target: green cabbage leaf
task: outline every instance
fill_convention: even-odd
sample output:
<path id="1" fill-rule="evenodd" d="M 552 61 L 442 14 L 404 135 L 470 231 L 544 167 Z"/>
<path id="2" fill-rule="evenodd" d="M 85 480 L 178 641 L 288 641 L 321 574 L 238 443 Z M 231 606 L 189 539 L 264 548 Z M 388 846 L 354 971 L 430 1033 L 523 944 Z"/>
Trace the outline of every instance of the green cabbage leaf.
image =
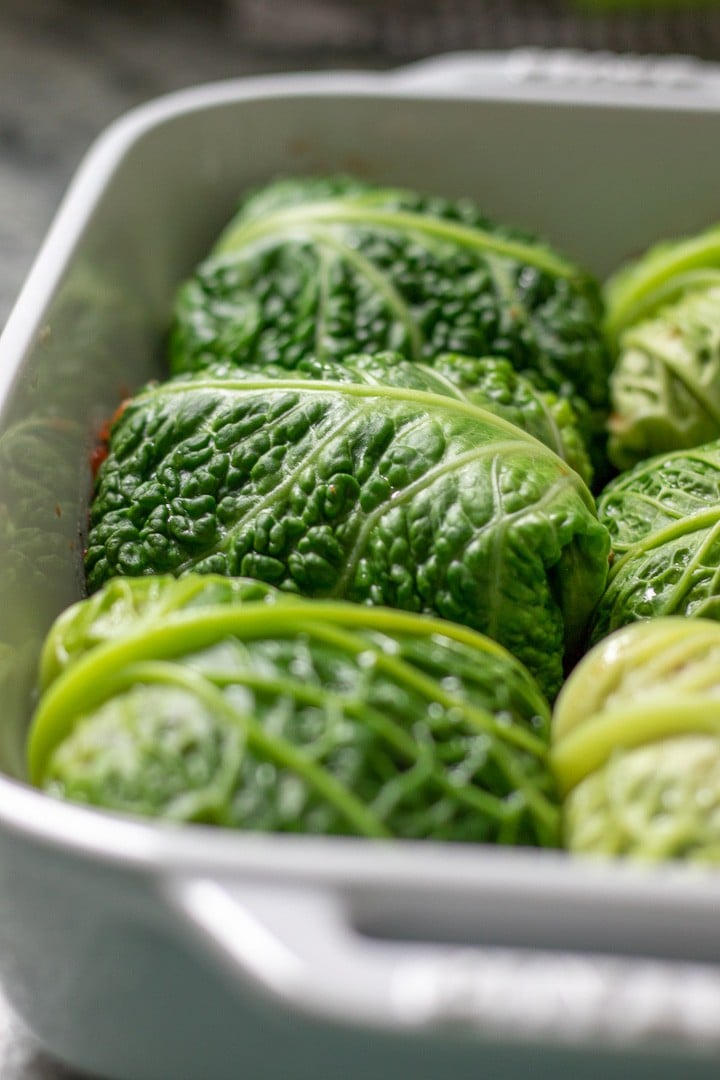
<path id="1" fill-rule="evenodd" d="M 644 320 L 653 317 L 662 309 L 689 294 L 720 284 L 720 224 L 694 236 L 664 242 L 655 245 L 639 258 L 624 265 L 609 279 L 604 288 L 606 332 L 616 345 L 624 331 Z"/>
<path id="2" fill-rule="evenodd" d="M 603 452 L 610 362 L 601 327 L 602 309 L 599 289 L 589 275 L 532 236 L 489 222 L 469 200 L 452 201 L 340 178 L 278 181 L 245 200 L 209 255 L 179 292 L 170 344 L 172 370 L 176 373 L 198 370 L 221 360 L 236 363 L 276 363 L 293 370 L 307 355 L 338 361 L 358 352 L 396 351 L 417 362 L 444 352 L 503 356 L 539 386 L 573 398 L 583 433 L 599 459 Z"/>
<path id="3" fill-rule="evenodd" d="M 497 357 L 475 357 L 459 354 L 441 354 L 424 362 L 407 362 L 400 353 L 386 352 L 375 354 L 359 354 L 346 358 L 342 364 L 309 356 L 298 363 L 295 374 L 299 378 L 393 386 L 453 397 L 494 413 L 519 427 L 542 442 L 570 465 L 589 486 L 593 477 L 593 469 L 579 426 L 576 413 L 568 399 L 536 388 L 530 380 L 518 373 L 506 359 Z M 246 364 L 242 371 L 280 379 L 287 378 L 289 374 L 279 365 Z M 213 371 L 230 373 L 234 370 L 229 365 L 216 365 Z"/>
<path id="4" fill-rule="evenodd" d="M 632 621 L 665 615 L 684 615 L 720 619 L 720 440 L 696 448 L 657 456 L 620 475 L 605 488 L 598 501 L 598 515 L 610 532 L 613 554 L 607 585 L 593 619 L 592 641 Z"/>
<path id="5" fill-rule="evenodd" d="M 720 624 L 703 618 L 662 617 L 629 625 L 607 637 L 584 657 L 566 682 L 556 703 L 552 724 L 552 763 L 563 799 L 563 840 L 570 851 L 598 855 L 625 855 L 650 861 L 677 859 L 720 864 Z"/>
<path id="6" fill-rule="evenodd" d="M 618 271 L 605 286 L 606 330 L 617 354 L 611 378 L 612 409 L 609 420 L 608 456 L 620 470 L 656 453 L 695 446 L 720 436 L 720 227 L 716 227 L 696 236 L 655 246 L 642 257 Z"/>
<path id="7" fill-rule="evenodd" d="M 640 323 L 622 334 L 618 361 L 611 378 L 611 389 L 614 406 L 609 422 L 608 455 L 620 469 L 631 467 L 638 461 L 660 452 L 696 446 L 720 436 L 720 286 L 688 294 L 675 304 L 663 309 L 652 319 Z"/>
<path id="8" fill-rule="evenodd" d="M 607 575 L 608 534 L 597 519 L 594 502 L 580 476 L 552 450 L 496 412 L 473 403 L 439 372 L 404 374 L 403 367 L 378 357 L 328 380 L 328 361 L 317 372 L 216 368 L 149 387 L 129 403 L 112 429 L 108 457 L 98 473 L 85 562 L 91 592 L 113 576 L 198 572 L 253 577 L 298 594 L 384 605 L 455 620 L 497 639 L 526 664 L 550 697 L 558 691 L 565 661 L 576 653 Z"/>
<path id="9" fill-rule="evenodd" d="M 32 781 L 55 796 L 118 812 L 259 831 L 545 845 L 557 844 L 559 820 L 554 784 L 547 761 L 549 707 L 528 671 L 495 642 L 453 624 L 400 612 L 288 596 L 255 581 L 190 574 L 182 579 L 162 576 L 114 580 L 94 596 L 71 607 L 58 619 L 47 638 L 41 664 L 41 695 L 30 733 L 29 764 Z"/>

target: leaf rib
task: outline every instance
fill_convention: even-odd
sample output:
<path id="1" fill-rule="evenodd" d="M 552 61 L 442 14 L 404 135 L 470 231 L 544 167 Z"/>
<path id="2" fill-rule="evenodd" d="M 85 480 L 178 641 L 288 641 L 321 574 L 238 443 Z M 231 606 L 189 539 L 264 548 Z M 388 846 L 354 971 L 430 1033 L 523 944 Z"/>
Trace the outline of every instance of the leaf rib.
<path id="1" fill-rule="evenodd" d="M 289 598 L 272 606 L 262 601 L 234 607 L 209 607 L 177 612 L 160 623 L 142 624 L 121 638 L 104 642 L 79 659 L 49 686 L 40 701 L 29 736 L 28 755 L 31 777 L 35 783 L 41 782 L 49 755 L 70 729 L 78 712 L 92 708 L 105 698 L 104 688 L 111 683 L 114 672 L 133 662 L 151 657 L 160 660 L 195 651 L 226 635 L 239 635 L 251 638 L 286 635 L 305 630 L 304 605 L 298 604 L 299 611 L 293 610 L 295 602 Z M 404 632 L 415 635 L 437 634 L 466 644 L 474 649 L 509 659 L 507 650 L 469 628 L 427 616 L 422 620 L 403 612 L 318 600 L 313 602 L 314 616 L 341 625 L 359 626 L 386 632 Z M 536 711 L 542 716 L 546 707 L 538 690 Z"/>
<path id="2" fill-rule="evenodd" d="M 685 535 L 702 530 L 706 528 L 711 529 L 720 521 L 720 504 L 709 509 L 695 512 L 644 536 L 633 544 L 628 545 L 620 558 L 615 560 L 611 566 L 608 576 L 608 584 L 614 580 L 629 561 L 635 558 L 641 553 L 646 553 L 661 547 Z"/>
<path id="3" fill-rule="evenodd" d="M 423 343 L 421 331 L 408 306 L 387 275 L 382 272 L 374 263 L 360 252 L 339 241 L 330 234 L 318 231 L 315 236 L 320 250 L 331 249 L 344 261 L 370 282 L 378 294 L 384 298 L 396 320 L 405 327 L 411 346 L 411 359 L 416 362 L 422 354 Z"/>
<path id="4" fill-rule="evenodd" d="M 333 693 L 326 688 L 321 690 L 293 680 L 260 676 L 249 672 L 240 672 L 229 675 L 223 672 L 214 673 L 203 667 L 203 674 L 217 685 L 241 685 L 272 694 L 291 696 L 294 700 L 323 708 L 330 704 L 334 704 L 355 720 L 367 724 L 397 752 L 413 765 L 421 760 L 421 747 L 399 723 L 363 701 Z M 455 785 L 434 762 L 428 761 L 429 777 L 439 789 L 478 811 L 490 815 L 497 820 L 502 820 L 506 813 L 503 799 L 479 788 Z"/>
<path id="5" fill-rule="evenodd" d="M 308 203 L 271 213 L 262 218 L 231 225 L 221 237 L 215 249 L 215 257 L 232 256 L 239 252 L 242 247 L 271 236 L 278 236 L 283 239 L 288 230 L 322 224 L 341 226 L 369 226 L 410 233 L 425 240 L 446 241 L 458 246 L 502 256 L 522 262 L 563 278 L 571 278 L 577 275 L 577 269 L 544 246 L 511 239 L 478 227 L 468 226 L 458 222 L 412 211 L 364 207 L 354 207 L 348 202 L 328 200 L 324 202 Z"/>
<path id="6" fill-rule="evenodd" d="M 261 753 L 274 764 L 291 770 L 300 776 L 321 795 L 362 835 L 372 838 L 386 838 L 390 835 L 377 817 L 330 773 L 285 739 L 269 733 L 251 716 L 234 709 L 216 686 L 199 673 L 180 665 L 158 661 L 146 661 L 131 664 L 115 673 L 110 685 L 106 690 L 106 697 L 117 695 L 139 683 L 171 685 L 187 690 L 201 699 L 209 709 L 243 731 L 249 748 Z"/>
<path id="7" fill-rule="evenodd" d="M 629 332 L 623 339 L 624 347 L 637 348 L 650 354 L 654 359 L 658 361 L 664 371 L 682 385 L 690 398 L 694 399 L 710 420 L 716 424 L 720 424 L 720 402 L 715 402 L 712 397 L 705 392 L 699 382 L 693 378 L 687 367 L 658 342 L 654 341 L 639 333 Z M 666 392 L 665 397 L 666 401 L 672 400 Z M 654 389 L 653 381 L 650 379 L 650 386 Z"/>

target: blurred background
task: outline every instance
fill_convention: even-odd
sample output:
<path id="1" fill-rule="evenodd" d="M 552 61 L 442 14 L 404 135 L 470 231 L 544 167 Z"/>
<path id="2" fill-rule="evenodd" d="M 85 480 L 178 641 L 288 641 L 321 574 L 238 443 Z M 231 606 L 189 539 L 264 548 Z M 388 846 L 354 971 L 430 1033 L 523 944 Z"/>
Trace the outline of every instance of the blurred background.
<path id="1" fill-rule="evenodd" d="M 5 320 L 66 187 L 89 145 L 106 125 L 128 109 L 159 94 L 209 80 L 288 70 L 386 68 L 444 52 L 542 47 L 638 54 L 676 54 L 720 62 L 720 0 L 84 0 L 0 0 L 0 329 Z M 6 1009 L 0 993 L 0 1077 L 4 1080 L 75 1080 L 39 1052 Z"/>
<path id="2" fill-rule="evenodd" d="M 468 49 L 494 50 L 529 46 L 690 55 L 709 60 L 720 59 L 720 2 L 716 0 L 151 0 L 0 0 L 0 327 L 9 310 L 63 192 L 83 153 L 102 128 L 126 109 L 158 94 L 201 81 L 265 72 L 320 68 L 384 68 L 437 53 Z"/>

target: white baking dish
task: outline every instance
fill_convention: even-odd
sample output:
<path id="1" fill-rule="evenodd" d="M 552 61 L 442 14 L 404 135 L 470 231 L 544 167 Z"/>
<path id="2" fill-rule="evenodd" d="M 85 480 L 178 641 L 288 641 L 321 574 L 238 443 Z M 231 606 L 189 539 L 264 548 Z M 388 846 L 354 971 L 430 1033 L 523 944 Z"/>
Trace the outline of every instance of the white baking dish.
<path id="1" fill-rule="evenodd" d="M 122 1080 L 229 1080 L 236 1077 L 468 1077 L 571 1076 L 716 1076 L 720 1065 L 720 875 L 672 867 L 652 870 L 572 861 L 560 853 L 247 835 L 143 824 L 57 803 L 24 784 L 22 747 L 38 645 L 53 616 L 80 593 L 81 534 L 89 480 L 87 453 L 97 426 L 114 408 L 120 395 L 154 374 L 173 290 L 230 215 L 241 189 L 281 173 L 341 170 L 450 195 L 471 194 L 495 217 L 538 230 L 600 274 L 658 237 L 701 228 L 717 218 L 720 183 L 720 73 L 699 63 L 526 53 L 448 58 L 392 74 L 337 74 L 258 79 L 199 88 L 152 103 L 117 123 L 94 147 L 68 194 L 0 342 L 0 671 L 0 976 L 13 1003 L 44 1044 L 69 1063 Z"/>

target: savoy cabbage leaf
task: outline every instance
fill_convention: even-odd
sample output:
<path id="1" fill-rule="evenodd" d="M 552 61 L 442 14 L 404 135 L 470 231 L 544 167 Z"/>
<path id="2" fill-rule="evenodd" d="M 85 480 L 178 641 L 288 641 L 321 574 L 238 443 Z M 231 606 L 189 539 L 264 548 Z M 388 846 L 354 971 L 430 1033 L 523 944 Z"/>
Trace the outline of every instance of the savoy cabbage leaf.
<path id="1" fill-rule="evenodd" d="M 631 621 L 672 614 L 720 619 L 720 439 L 699 447 L 655 456 L 620 475 L 605 488 L 598 501 L 598 514 L 610 532 L 613 554 L 607 585 L 594 616 L 592 635 L 594 641 Z"/>
<path id="2" fill-rule="evenodd" d="M 504 644 L 528 666 L 549 696 L 557 693 L 565 663 L 580 647 L 588 618 L 606 582 L 609 541 L 606 529 L 598 522 L 594 502 L 581 477 L 550 449 L 504 417 L 451 392 L 437 393 L 437 376 L 430 371 L 425 389 L 419 389 L 420 370 L 406 387 L 395 364 L 376 357 L 367 380 L 360 381 L 362 366 L 333 380 L 269 368 L 257 371 L 222 367 L 150 386 L 129 403 L 112 429 L 108 456 L 99 472 L 91 514 L 85 570 L 91 592 L 112 577 L 195 571 L 252 577 L 309 597 L 333 597 L 439 615 L 479 630 Z M 385 383 L 375 381 L 382 363 L 390 373 Z"/>
<path id="3" fill-rule="evenodd" d="M 618 360 L 611 377 L 611 388 L 614 407 L 609 422 L 608 457 L 620 468 L 628 468 L 638 461 L 663 451 L 696 446 L 720 435 L 720 286 L 688 294 L 671 306 L 661 309 L 656 316 L 625 331 L 621 337 Z"/>
<path id="4" fill-rule="evenodd" d="M 245 201 L 211 253 L 179 292 L 170 347 L 173 372 L 198 370 L 220 360 L 238 363 L 277 363 L 291 370 L 308 355 L 339 361 L 356 352 L 397 351 L 414 361 L 426 360 L 444 352 L 503 356 L 541 387 L 572 398 L 596 459 L 601 462 L 608 403 L 609 356 L 601 329 L 602 310 L 599 289 L 590 276 L 531 235 L 491 223 L 470 200 L 451 201 L 344 179 L 304 179 L 275 182 Z"/>
<path id="5" fill-rule="evenodd" d="M 639 258 L 628 262 L 613 274 L 606 284 L 604 290 L 606 310 L 605 319 L 606 332 L 616 345 L 624 331 L 644 320 L 653 317 L 662 309 L 691 293 L 720 284 L 720 226 L 715 226 L 699 234 L 674 240 L 667 240 L 653 246 Z"/>
<path id="6" fill-rule="evenodd" d="M 424 362 L 410 362 L 397 353 L 385 352 L 376 354 L 359 354 L 348 357 L 341 364 L 311 356 L 299 362 L 295 372 L 298 377 L 401 387 L 457 398 L 490 411 L 518 426 L 542 442 L 566 461 L 589 486 L 594 472 L 570 401 L 549 391 L 538 390 L 524 375 L 518 374 L 507 359 L 495 357 L 474 357 L 457 354 L 441 354 Z M 246 364 L 242 370 L 287 379 L 287 372 L 278 365 Z M 230 368 L 217 366 L 212 370 L 230 372 Z"/>
<path id="7" fill-rule="evenodd" d="M 115 811 L 252 830 L 553 845 L 557 843 L 559 815 L 547 757 L 549 707 L 529 673 L 499 645 L 460 626 L 403 613 L 334 602 L 306 601 L 248 581 L 191 574 L 184 578 L 115 579 L 101 592 L 67 610 L 50 633 L 42 661 L 42 694 L 30 733 L 29 760 L 32 780 L 56 796 Z"/>
<path id="8" fill-rule="evenodd" d="M 606 855 L 625 855 L 652 861 L 671 858 L 702 862 L 720 863 L 720 624 L 701 618 L 662 617 L 631 624 L 607 637 L 585 656 L 566 682 L 556 704 L 552 724 L 552 763 L 563 798 L 563 840 L 570 851 Z"/>
<path id="9" fill-rule="evenodd" d="M 698 445 L 720 436 L 720 228 L 715 227 L 695 236 L 658 244 L 636 260 L 621 268 L 605 285 L 606 329 L 616 355 L 611 380 L 612 409 L 609 420 L 608 456 L 620 470 L 657 453 Z"/>

